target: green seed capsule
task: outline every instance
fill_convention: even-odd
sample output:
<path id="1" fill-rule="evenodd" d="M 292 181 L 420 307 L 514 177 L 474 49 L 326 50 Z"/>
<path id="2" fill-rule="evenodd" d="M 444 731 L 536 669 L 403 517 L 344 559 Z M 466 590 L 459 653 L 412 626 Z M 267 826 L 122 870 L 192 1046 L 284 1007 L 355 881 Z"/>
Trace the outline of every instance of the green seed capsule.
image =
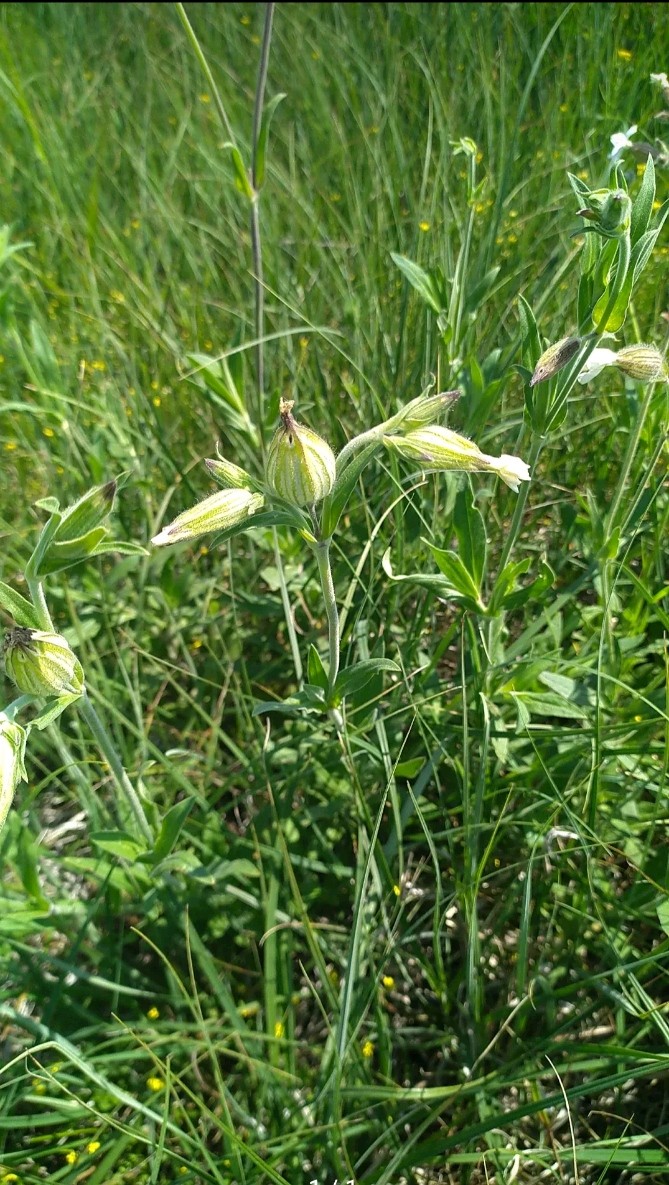
<path id="1" fill-rule="evenodd" d="M 13 627 L 5 636 L 3 647 L 5 669 L 8 677 L 22 693 L 40 696 L 51 696 L 69 692 L 82 693 L 84 688 L 84 675 L 81 665 L 64 637 L 52 632 L 37 631 L 22 627 Z"/>
<path id="2" fill-rule="evenodd" d="M 281 424 L 269 447 L 266 469 L 266 479 L 268 484 L 280 498 L 297 506 L 313 506 L 322 500 L 330 491 L 334 482 L 336 469 L 335 456 L 328 443 L 307 427 L 296 422 L 291 413 L 293 402 L 281 400 L 280 408 Z"/>

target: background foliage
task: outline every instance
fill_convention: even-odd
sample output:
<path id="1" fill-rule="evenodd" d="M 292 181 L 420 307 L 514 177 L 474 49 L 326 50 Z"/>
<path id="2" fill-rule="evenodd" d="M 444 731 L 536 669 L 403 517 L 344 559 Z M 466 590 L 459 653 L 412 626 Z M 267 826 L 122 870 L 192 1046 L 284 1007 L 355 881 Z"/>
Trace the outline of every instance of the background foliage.
<path id="1" fill-rule="evenodd" d="M 296 685 L 268 531 L 243 536 L 220 550 L 195 546 L 79 566 L 50 580 L 50 608 L 79 655 L 132 778 L 166 824 L 162 860 L 147 863 L 115 834 L 123 824 L 111 782 L 73 710 L 30 746 L 29 775 L 2 837 L 0 1180 L 118 1182 L 410 1182 L 665 1179 L 667 1152 L 667 737 L 666 388 L 652 394 L 610 371 L 571 398 L 567 418 L 536 467 L 516 558 L 529 560 L 526 584 L 547 564 L 553 577 L 510 612 L 493 656 L 474 618 L 450 599 L 388 579 L 385 550 L 396 573 L 435 573 L 428 543 L 461 551 L 474 528 L 460 521 L 470 487 L 484 519 L 492 573 L 503 547 L 516 496 L 482 477 L 422 480 L 386 460 L 374 464 L 350 504 L 334 558 L 347 661 L 386 655 L 403 673 L 371 681 L 350 700 L 343 744 L 325 718 L 252 715 L 255 703 L 289 695 Z M 431 379 L 464 391 L 448 422 L 492 452 L 524 452 L 518 297 L 527 299 L 548 342 L 574 331 L 580 224 L 565 173 L 604 184 L 610 135 L 635 123 L 653 144 L 663 131 L 649 74 L 669 65 L 669 11 L 665 5 L 394 5 L 278 5 L 267 95 L 286 94 L 273 119 L 261 213 L 266 289 L 266 435 L 282 395 L 336 448 L 419 393 Z M 247 204 L 237 190 L 213 100 L 170 5 L 5 4 L 0 9 L 3 221 L 12 228 L 2 263 L 0 403 L 2 579 L 17 586 L 44 513 L 32 504 L 49 493 L 72 502 L 90 486 L 131 468 L 115 512 L 115 533 L 140 542 L 211 488 L 201 461 L 220 439 L 226 457 L 259 471 L 254 373 L 254 286 Z M 187 7 L 247 159 L 263 6 L 191 4 Z M 322 647 L 323 611 L 312 557 L 285 531 L 280 550 L 302 647 Z M 666 247 L 661 238 L 620 339 L 666 344 Z M 443 272 L 445 291 L 462 293 L 447 333 L 395 265 L 390 252 Z M 634 444 L 620 521 L 606 515 L 631 440 Z M 667 198 L 667 166 L 657 159 L 658 199 Z M 456 150 L 463 136 L 476 143 L 473 159 Z M 632 190 L 640 156 L 625 155 Z M 230 409 L 234 387 L 249 417 Z"/>

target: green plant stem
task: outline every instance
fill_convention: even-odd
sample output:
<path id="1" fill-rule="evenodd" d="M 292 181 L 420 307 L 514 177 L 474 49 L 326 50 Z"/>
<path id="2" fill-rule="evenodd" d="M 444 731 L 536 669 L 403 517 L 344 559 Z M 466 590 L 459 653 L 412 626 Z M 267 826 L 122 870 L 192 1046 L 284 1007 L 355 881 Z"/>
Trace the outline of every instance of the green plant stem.
<path id="1" fill-rule="evenodd" d="M 41 628 L 47 632 L 53 632 L 54 628 L 45 597 L 43 587 L 41 582 L 37 580 L 28 580 L 28 587 L 31 599 L 39 617 Z"/>
<path id="2" fill-rule="evenodd" d="M 498 572 L 501 574 L 509 560 L 510 556 L 519 534 L 531 483 L 523 482 L 520 486 L 512 519 L 502 552 L 499 564 Z M 533 469 L 537 463 L 545 442 L 544 438 L 536 433 L 532 434 L 528 464 L 533 477 Z"/>
<path id="3" fill-rule="evenodd" d="M 262 47 L 256 85 L 253 119 L 251 178 L 254 193 L 251 202 L 251 212 L 250 225 L 255 287 L 255 324 L 257 371 L 257 394 L 258 404 L 257 425 L 264 451 L 264 284 L 262 248 L 259 214 L 260 191 L 258 187 L 257 161 L 270 49 L 274 8 L 274 3 L 268 3 L 265 8 L 265 16 Z"/>
<path id="4" fill-rule="evenodd" d="M 291 603 L 288 591 L 279 544 L 278 530 L 273 526 L 272 531 L 273 548 L 280 592 L 289 640 L 297 680 L 300 685 L 303 680 L 303 667 Z"/>
<path id="5" fill-rule="evenodd" d="M 328 625 L 329 655 L 328 690 L 328 698 L 332 695 L 339 674 L 340 652 L 339 619 L 330 559 L 331 539 L 319 541 L 315 549 L 319 573 L 325 606 Z"/>
<path id="6" fill-rule="evenodd" d="M 78 701 L 78 706 L 92 733 L 103 756 L 108 763 L 117 787 L 127 801 L 142 834 L 149 844 L 153 845 L 153 836 L 139 797 L 128 776 L 109 734 L 87 694 L 85 692 Z"/>

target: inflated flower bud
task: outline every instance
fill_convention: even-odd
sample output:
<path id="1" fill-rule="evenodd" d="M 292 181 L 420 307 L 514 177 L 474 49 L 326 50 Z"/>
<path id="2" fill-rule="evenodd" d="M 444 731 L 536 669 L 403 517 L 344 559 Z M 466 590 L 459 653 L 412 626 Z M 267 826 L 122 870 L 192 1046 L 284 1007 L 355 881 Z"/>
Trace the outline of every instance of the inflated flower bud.
<path id="1" fill-rule="evenodd" d="M 400 429 L 407 432 L 435 423 L 460 397 L 460 390 L 453 390 L 432 395 L 421 395 L 412 400 L 381 426 L 388 433 L 395 432 Z"/>
<path id="2" fill-rule="evenodd" d="M 668 376 L 664 358 L 654 345 L 639 344 L 626 347 L 617 352 L 615 365 L 628 376 L 642 382 L 667 381 Z"/>
<path id="3" fill-rule="evenodd" d="M 296 506 L 312 506 L 321 501 L 330 491 L 334 482 L 336 470 L 335 456 L 329 445 L 312 430 L 296 422 L 292 415 L 292 402 L 281 400 L 280 406 L 281 424 L 269 447 L 265 475 L 268 484 L 280 498 Z"/>
<path id="4" fill-rule="evenodd" d="M 80 663 L 64 637 L 52 632 L 38 631 L 23 627 L 16 626 L 5 634 L 3 649 L 6 674 L 21 692 L 37 696 L 56 696 L 67 692 L 82 693 L 84 688 L 84 674 Z"/>
<path id="5" fill-rule="evenodd" d="M 402 435 L 384 437 L 384 443 L 402 456 L 419 462 L 427 468 L 439 470 L 454 470 L 473 472 L 494 472 L 511 488 L 517 493 L 520 481 L 530 480 L 530 472 L 527 464 L 517 457 L 505 454 L 497 458 L 482 452 L 474 442 L 442 426 L 435 425 Z"/>
<path id="6" fill-rule="evenodd" d="M 6 713 L 0 712 L 0 830 L 3 826 L 14 797 L 15 789 L 19 782 L 27 778 L 24 765 L 25 749 L 27 734 L 24 728 L 10 720 Z"/>
<path id="7" fill-rule="evenodd" d="M 577 337 L 565 337 L 547 348 L 537 361 L 530 383 L 530 388 L 551 378 L 569 363 L 578 351 L 581 344 L 581 339 Z"/>
<path id="8" fill-rule="evenodd" d="M 190 509 L 182 513 L 150 541 L 156 546 L 163 546 L 197 538 L 204 534 L 228 529 L 245 522 L 264 504 L 263 495 L 253 493 L 247 489 L 226 488 L 206 498 Z"/>

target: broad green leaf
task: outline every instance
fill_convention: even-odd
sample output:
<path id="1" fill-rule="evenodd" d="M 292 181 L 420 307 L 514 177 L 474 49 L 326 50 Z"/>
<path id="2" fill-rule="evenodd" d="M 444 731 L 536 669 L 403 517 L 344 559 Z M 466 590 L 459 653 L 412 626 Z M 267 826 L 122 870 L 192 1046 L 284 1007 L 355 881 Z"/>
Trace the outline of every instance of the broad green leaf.
<path id="1" fill-rule="evenodd" d="M 155 861 L 162 860 L 170 854 L 195 803 L 195 798 L 186 798 L 170 808 L 165 815 L 152 852 L 147 854 Z"/>
<path id="2" fill-rule="evenodd" d="M 518 305 L 521 333 L 521 355 L 524 366 L 532 373 L 542 352 L 539 334 L 535 318 L 532 309 L 524 297 L 519 296 Z"/>
<path id="3" fill-rule="evenodd" d="M 135 861 L 140 853 L 145 851 L 144 846 L 136 841 L 131 835 L 122 831 L 105 831 L 92 833 L 90 837 L 91 842 L 98 848 L 112 855 L 131 861 Z"/>
<path id="4" fill-rule="evenodd" d="M 487 541 L 483 517 L 475 504 L 470 485 L 466 485 L 461 489 L 456 497 L 453 516 L 453 523 L 458 542 L 460 559 L 471 576 L 480 596 L 480 591 L 486 565 Z"/>
<path id="5" fill-rule="evenodd" d="M 653 203 L 655 199 L 655 170 L 652 156 L 649 153 L 640 188 L 634 200 L 632 209 L 630 235 L 633 246 L 641 236 L 647 231 L 652 213 Z"/>
<path id="6" fill-rule="evenodd" d="M 442 311 L 442 304 L 437 286 L 432 276 L 416 263 L 401 255 L 391 252 L 391 258 L 412 286 L 421 296 L 426 303 L 438 314 Z"/>
<path id="7" fill-rule="evenodd" d="M 449 549 L 439 549 L 424 539 L 441 572 L 453 586 L 462 596 L 471 598 L 483 608 L 480 598 L 480 587 L 468 570 L 459 555 Z"/>
<path id="8" fill-rule="evenodd" d="M 354 694 L 368 683 L 376 673 L 383 671 L 399 672 L 400 669 L 396 663 L 391 660 L 383 658 L 371 658 L 347 668 L 339 674 L 334 691 L 334 699 L 338 702 L 342 700 L 348 695 Z"/>
<path id="9" fill-rule="evenodd" d="M 309 648 L 307 668 L 308 672 L 309 683 L 319 687 L 326 692 L 328 688 L 328 677 L 319 654 L 315 647 L 312 643 Z"/>
<path id="10" fill-rule="evenodd" d="M 580 720 L 587 719 L 587 714 L 584 709 L 573 703 L 564 699 L 561 695 L 550 692 L 543 693 L 527 692 L 512 692 L 511 695 L 516 704 L 521 703 L 526 711 L 530 716 L 553 717 Z"/>
<path id="11" fill-rule="evenodd" d="M 69 693 L 52 700 L 49 700 L 47 706 L 34 717 L 30 722 L 30 726 L 42 730 L 52 723 L 72 704 L 80 698 L 80 694 Z"/>

